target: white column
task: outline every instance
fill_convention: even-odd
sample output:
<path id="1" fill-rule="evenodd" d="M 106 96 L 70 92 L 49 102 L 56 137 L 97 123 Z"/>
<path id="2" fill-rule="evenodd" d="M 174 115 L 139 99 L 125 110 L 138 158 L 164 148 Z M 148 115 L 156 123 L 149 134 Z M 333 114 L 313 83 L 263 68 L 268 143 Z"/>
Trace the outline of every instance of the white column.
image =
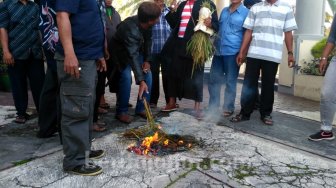
<path id="1" fill-rule="evenodd" d="M 217 10 L 218 16 L 219 16 L 223 8 L 229 6 L 230 4 L 230 0 L 216 0 L 215 2 Z"/>
<path id="2" fill-rule="evenodd" d="M 298 30 L 294 33 L 297 35 L 323 35 L 324 33 L 324 29 L 325 5 L 325 0 L 296 0 L 296 15 L 295 15 L 298 26 Z"/>
<path id="3" fill-rule="evenodd" d="M 325 6 L 326 0 L 296 0 L 295 18 L 299 29 L 294 32 L 294 44 L 293 48 L 297 64 L 301 65 L 303 60 L 306 59 L 307 60 L 312 59 L 310 52 L 311 47 L 319 40 L 323 37 L 324 33 L 324 28 Z M 287 50 L 288 49 L 284 48 L 283 58 L 283 62 L 280 66 L 279 75 L 279 84 L 278 91 L 293 94 L 297 93 L 299 83 L 296 83 L 300 75 L 296 74 L 298 70 L 294 70 L 287 67 Z"/>

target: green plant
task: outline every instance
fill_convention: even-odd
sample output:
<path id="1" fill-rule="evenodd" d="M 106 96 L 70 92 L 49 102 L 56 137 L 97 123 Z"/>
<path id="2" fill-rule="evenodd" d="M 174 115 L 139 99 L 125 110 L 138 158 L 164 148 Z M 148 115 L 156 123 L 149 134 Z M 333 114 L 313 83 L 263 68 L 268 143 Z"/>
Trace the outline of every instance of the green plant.
<path id="1" fill-rule="evenodd" d="M 300 73 L 309 75 L 324 76 L 324 73 L 321 73 L 319 70 L 319 63 L 320 59 L 319 58 L 315 58 L 310 61 L 311 62 L 304 61 L 303 64 L 302 68 L 300 68 Z"/>
<path id="2" fill-rule="evenodd" d="M 327 42 L 327 38 L 324 38 L 322 39 L 313 46 L 311 50 L 311 54 L 314 58 L 318 58 L 322 57 L 322 55 L 324 48 L 325 47 Z M 333 50 L 330 54 L 328 59 L 333 56 L 336 55 L 336 50 Z"/>
<path id="3" fill-rule="evenodd" d="M 303 65 L 300 69 L 300 73 L 309 75 L 324 76 L 324 73 L 321 73 L 319 70 L 319 62 L 323 52 L 324 48 L 325 47 L 327 42 L 327 38 L 323 38 L 314 45 L 311 50 L 311 54 L 313 57 L 313 59 L 309 62 L 305 60 L 304 59 Z M 336 50 L 334 49 L 329 55 L 327 58 L 327 61 L 330 62 L 331 58 L 336 55 Z"/>

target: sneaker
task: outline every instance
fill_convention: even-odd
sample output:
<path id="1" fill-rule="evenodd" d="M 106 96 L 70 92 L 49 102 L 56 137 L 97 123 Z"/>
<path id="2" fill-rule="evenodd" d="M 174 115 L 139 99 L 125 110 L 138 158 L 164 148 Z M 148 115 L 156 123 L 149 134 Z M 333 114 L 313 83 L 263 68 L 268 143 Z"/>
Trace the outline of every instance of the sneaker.
<path id="1" fill-rule="evenodd" d="M 333 140 L 334 138 L 334 137 L 332 132 L 327 132 L 320 130 L 322 131 L 320 131 L 315 134 L 309 136 L 308 139 L 313 141 L 328 140 Z"/>
<path id="2" fill-rule="evenodd" d="M 103 150 L 91 150 L 89 156 L 90 159 L 98 159 L 104 156 L 105 155 L 105 151 Z"/>
<path id="3" fill-rule="evenodd" d="M 88 164 L 79 165 L 74 168 L 70 170 L 65 170 L 66 172 L 78 175 L 89 176 L 95 176 L 102 173 L 103 171 L 101 167 L 91 162 Z"/>

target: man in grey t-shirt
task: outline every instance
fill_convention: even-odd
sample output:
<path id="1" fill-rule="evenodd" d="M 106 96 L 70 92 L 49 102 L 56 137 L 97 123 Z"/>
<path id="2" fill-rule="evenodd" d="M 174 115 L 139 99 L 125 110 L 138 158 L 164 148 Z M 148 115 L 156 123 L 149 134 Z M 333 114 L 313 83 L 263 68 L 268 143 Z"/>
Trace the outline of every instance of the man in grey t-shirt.
<path id="1" fill-rule="evenodd" d="M 258 81 L 260 70 L 262 74 L 262 84 L 260 102 L 260 108 L 261 120 L 267 125 L 272 125 L 273 121 L 271 116 L 274 100 L 274 89 L 275 77 L 278 69 L 278 65 L 282 62 L 283 38 L 285 34 L 285 42 L 288 52 L 288 66 L 292 68 L 294 60 L 292 49 L 293 43 L 293 38 L 292 31 L 298 28 L 297 27 L 292 9 L 289 5 L 278 0 L 266 0 L 266 1 L 258 3 L 251 7 L 249 14 L 245 21 L 243 26 L 246 30 L 240 51 L 237 57 L 237 64 L 241 65 L 247 56 L 246 68 L 241 98 L 241 112 L 230 120 L 233 122 L 248 121 L 253 110 L 258 87 Z"/>

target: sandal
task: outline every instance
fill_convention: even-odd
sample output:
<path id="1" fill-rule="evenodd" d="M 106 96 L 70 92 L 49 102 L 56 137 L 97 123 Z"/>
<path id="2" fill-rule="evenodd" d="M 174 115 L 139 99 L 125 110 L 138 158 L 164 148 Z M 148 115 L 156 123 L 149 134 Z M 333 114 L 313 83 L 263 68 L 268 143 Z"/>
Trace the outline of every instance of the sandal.
<path id="1" fill-rule="evenodd" d="M 176 105 L 172 106 L 167 105 L 165 108 L 161 109 L 162 112 L 169 112 L 177 110 Z"/>
<path id="2" fill-rule="evenodd" d="M 266 125 L 271 125 L 269 126 L 273 125 L 273 121 L 271 116 L 263 116 L 265 117 L 261 118 L 262 122 Z"/>
<path id="3" fill-rule="evenodd" d="M 224 117 L 229 117 L 235 112 L 231 111 L 225 111 L 223 114 Z"/>
<path id="4" fill-rule="evenodd" d="M 96 132 L 103 132 L 107 130 L 105 127 L 100 126 L 96 123 L 94 123 L 93 126 L 93 131 Z"/>
<path id="5" fill-rule="evenodd" d="M 14 122 L 20 124 L 24 124 L 27 120 L 25 116 L 19 115 L 15 118 Z"/>
<path id="6" fill-rule="evenodd" d="M 244 121 L 248 121 L 250 118 L 246 116 L 245 116 L 242 114 L 237 114 L 236 116 L 231 118 L 230 121 L 234 123 L 236 123 Z"/>
<path id="7" fill-rule="evenodd" d="M 194 116 L 197 120 L 201 121 L 202 119 L 203 121 L 204 115 L 201 110 L 199 110 L 195 112 Z"/>

